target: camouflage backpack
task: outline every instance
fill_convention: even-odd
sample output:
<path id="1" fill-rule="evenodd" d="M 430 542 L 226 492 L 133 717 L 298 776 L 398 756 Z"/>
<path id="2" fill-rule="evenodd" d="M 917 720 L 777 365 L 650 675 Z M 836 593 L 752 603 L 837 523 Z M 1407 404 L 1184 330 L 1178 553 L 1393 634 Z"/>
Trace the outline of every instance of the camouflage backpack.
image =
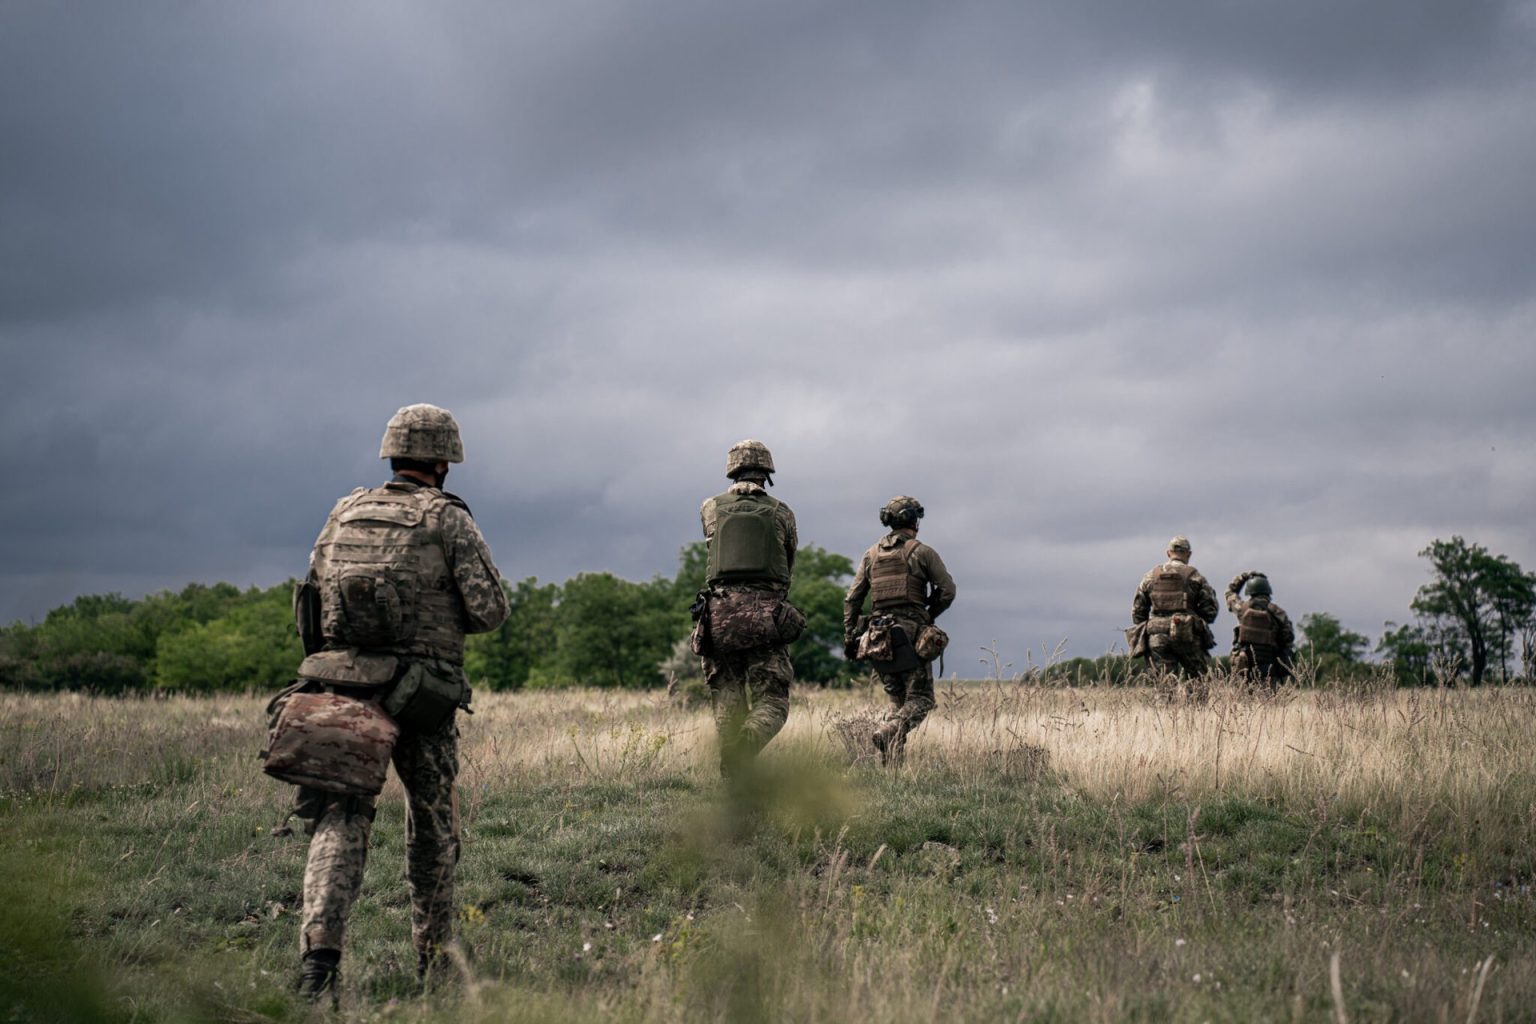
<path id="1" fill-rule="evenodd" d="M 1260 606 L 1249 600 L 1243 604 L 1238 615 L 1237 642 L 1244 645 L 1274 646 L 1278 641 L 1278 636 L 1273 615 L 1269 611 L 1267 605 Z"/>
<path id="2" fill-rule="evenodd" d="M 876 544 L 868 553 L 871 561 L 870 578 L 870 595 L 872 609 L 879 610 L 906 605 L 924 606 L 926 602 L 926 583 L 911 572 L 910 559 L 920 543 L 915 539 L 906 539 L 899 544 L 887 547 L 884 541 Z"/>
<path id="3" fill-rule="evenodd" d="M 1169 562 L 1158 568 L 1151 584 L 1149 595 L 1153 613 L 1164 616 L 1189 610 L 1189 580 L 1196 571 L 1184 563 Z"/>
<path id="4" fill-rule="evenodd" d="M 387 486 L 357 491 L 340 501 L 329 517 L 315 547 L 313 575 L 319 594 L 321 632 L 328 645 L 451 655 L 462 649 L 461 609 L 441 541 L 440 517 L 455 500 L 432 488 Z"/>

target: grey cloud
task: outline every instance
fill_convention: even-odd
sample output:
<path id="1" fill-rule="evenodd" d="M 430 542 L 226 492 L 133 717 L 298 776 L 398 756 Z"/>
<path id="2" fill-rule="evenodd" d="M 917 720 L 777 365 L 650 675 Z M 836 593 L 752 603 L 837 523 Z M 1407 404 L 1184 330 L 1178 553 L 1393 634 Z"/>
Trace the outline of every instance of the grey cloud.
<path id="1" fill-rule="evenodd" d="M 1536 486 L 1530 405 L 1536 114 L 1529 8 L 1483 3 L 1244 5 L 608 4 L 494 6 L 63 7 L 13 3 L 0 14 L 0 310 L 0 471 L 15 485 L 0 496 L 0 619 L 33 615 L 81 591 L 178 586 L 191 578 L 268 584 L 298 571 L 330 500 L 381 475 L 377 435 L 394 407 L 423 399 L 455 409 L 471 456 L 449 481 L 472 503 L 506 576 L 561 579 L 582 570 L 670 574 L 734 439 L 767 439 L 806 540 L 855 556 L 875 538 L 880 501 L 915 492 L 931 510 L 923 528 L 960 580 L 954 668 L 994 639 L 1015 665 L 1068 637 L 1070 654 L 1100 654 L 1127 615 L 1130 589 L 1173 532 L 1188 532 L 1213 583 L 1260 562 L 1294 615 L 1326 608 L 1365 632 L 1406 613 L 1426 541 L 1458 531 L 1532 566 L 1527 517 Z"/>

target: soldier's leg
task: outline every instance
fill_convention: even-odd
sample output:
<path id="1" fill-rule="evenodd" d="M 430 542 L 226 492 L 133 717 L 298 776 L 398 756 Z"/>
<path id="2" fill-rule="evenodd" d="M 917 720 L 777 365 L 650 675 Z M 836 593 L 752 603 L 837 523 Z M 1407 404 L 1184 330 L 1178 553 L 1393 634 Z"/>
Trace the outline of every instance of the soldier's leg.
<path id="1" fill-rule="evenodd" d="M 746 672 L 747 697 L 750 707 L 742 726 L 742 746 L 750 755 L 755 755 L 783 728 L 788 716 L 790 691 L 793 680 L 793 668 L 786 646 L 778 645 L 756 653 Z"/>
<path id="2" fill-rule="evenodd" d="M 300 936 L 301 956 L 318 951 L 342 951 L 347 918 L 360 889 L 366 861 L 370 832 L 375 810 L 372 798 L 343 796 L 301 787 L 297 796 L 296 814 L 302 819 L 311 838 L 305 872 Z"/>
<path id="3" fill-rule="evenodd" d="M 739 655 L 724 655 L 704 659 L 705 677 L 711 693 L 712 709 L 717 731 L 721 775 L 729 777 L 734 770 L 740 758 L 741 735 L 748 708 L 744 674 Z"/>
<path id="4" fill-rule="evenodd" d="M 905 673 L 907 698 L 905 702 L 897 712 L 897 730 L 893 737 L 899 747 L 904 744 L 908 735 L 928 716 L 935 706 L 934 683 L 931 663 L 925 662 L 920 666 Z"/>
<path id="5" fill-rule="evenodd" d="M 437 730 L 428 734 L 402 734 L 392 758 L 407 795 L 407 875 L 412 903 L 412 938 L 422 966 L 451 940 L 454 914 L 454 874 L 460 851 L 456 779 L 458 768 L 456 719 L 452 716 Z"/>

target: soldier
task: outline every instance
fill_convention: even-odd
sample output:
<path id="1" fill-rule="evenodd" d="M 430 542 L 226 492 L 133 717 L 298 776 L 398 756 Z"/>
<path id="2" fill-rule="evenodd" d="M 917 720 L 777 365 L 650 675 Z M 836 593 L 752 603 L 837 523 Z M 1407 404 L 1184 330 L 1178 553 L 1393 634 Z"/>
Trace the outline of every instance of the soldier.
<path id="1" fill-rule="evenodd" d="M 1272 601 L 1272 587 L 1265 574 L 1250 569 L 1234 577 L 1225 592 L 1226 608 L 1238 619 L 1233 630 L 1232 669 L 1250 681 L 1264 680 L 1272 691 L 1290 677 L 1294 656 L 1294 630 L 1286 612 Z M 1248 600 L 1241 597 L 1245 582 Z"/>
<path id="2" fill-rule="evenodd" d="M 787 719 L 793 672 L 787 646 L 804 626 L 804 618 L 786 601 L 798 544 L 796 520 L 791 507 L 767 494 L 775 468 L 770 452 L 760 440 L 744 440 L 732 445 L 727 454 L 726 476 L 734 481 L 724 492 L 702 502 L 700 514 L 708 551 L 707 588 L 695 613 L 702 620 L 695 634 L 695 649 L 702 655 L 719 738 L 720 771 L 726 779 L 738 778 L 761 749 L 780 731 Z"/>
<path id="3" fill-rule="evenodd" d="M 386 426 L 379 457 L 389 459 L 394 477 L 381 487 L 355 490 L 335 505 L 312 551 L 305 589 L 319 609 L 296 602 L 307 651 L 321 647 L 316 628 L 323 634 L 323 650 L 348 649 L 393 656 L 400 668 L 393 678 L 404 680 L 407 667 L 429 673 L 435 687 L 448 695 L 434 727 L 414 729 L 403 723 L 391 758 L 407 795 L 407 871 L 412 907 L 412 935 L 422 979 L 451 936 L 455 866 L 459 856 L 458 810 L 455 783 L 458 766 L 455 706 L 468 706 L 469 686 L 462 670 L 465 634 L 495 630 L 507 617 L 510 609 L 489 549 L 463 501 L 441 489 L 450 465 L 464 459 L 458 424 L 447 410 L 419 403 L 399 410 Z M 301 786 L 296 811 L 311 837 L 304 879 L 300 992 L 316 1001 L 327 991 L 335 1002 L 346 921 L 361 884 L 375 810 L 373 797 L 343 796 Z M 394 623 L 381 630 L 377 621 L 378 595 L 385 590 L 396 599 L 388 605 Z M 376 600 L 358 602 L 365 590 Z"/>
<path id="4" fill-rule="evenodd" d="M 1166 562 L 1150 570 L 1142 579 L 1133 598 L 1132 620 L 1135 625 L 1144 624 L 1147 657 L 1150 663 L 1166 670 L 1177 670 L 1190 677 L 1202 675 L 1208 667 L 1208 650 L 1216 644 L 1209 626 L 1217 617 L 1219 610 L 1214 591 L 1203 575 L 1187 563 L 1192 552 L 1189 540 L 1177 535 L 1169 543 Z"/>
<path id="5" fill-rule="evenodd" d="M 869 655 L 892 705 L 882 725 L 870 738 L 885 764 L 888 756 L 900 761 L 907 737 L 935 707 L 932 661 L 948 640 L 931 623 L 956 600 L 956 585 L 936 550 L 917 540 L 918 523 L 925 511 L 915 497 L 896 496 L 880 510 L 880 522 L 891 531 L 865 553 L 844 602 L 845 655 L 851 660 Z M 866 594 L 871 598 L 872 618 L 861 623 Z M 936 633 L 938 650 L 929 648 Z"/>

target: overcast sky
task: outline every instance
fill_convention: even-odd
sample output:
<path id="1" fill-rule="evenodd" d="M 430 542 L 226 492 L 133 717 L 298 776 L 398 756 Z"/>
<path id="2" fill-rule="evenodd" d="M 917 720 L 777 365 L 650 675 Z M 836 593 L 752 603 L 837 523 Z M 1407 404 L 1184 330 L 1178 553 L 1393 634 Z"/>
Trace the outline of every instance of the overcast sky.
<path id="1" fill-rule="evenodd" d="M 561 3 L 3 3 L 0 12 L 0 551 L 0 621 L 34 618 L 84 592 L 142 593 L 195 581 L 270 585 L 297 573 L 334 498 L 386 475 L 375 454 L 384 423 L 399 405 L 426 400 L 452 409 L 469 453 L 448 484 L 470 502 L 506 578 L 672 574 L 734 440 L 762 438 L 779 464 L 775 493 L 797 510 L 802 539 L 857 557 L 880 533 L 876 509 L 897 492 L 925 503 L 923 531 L 958 579 L 948 669 L 971 675 L 986 644 L 1019 669 L 1057 646 L 1090 657 L 1120 641 L 1134 585 L 1178 532 L 1218 591 L 1237 570 L 1262 568 L 1293 617 L 1326 609 L 1374 638 L 1427 577 L 1418 549 L 1456 533 L 1536 569 L 1536 3 L 1447 0 L 970 3 L 567 0 Z"/>

